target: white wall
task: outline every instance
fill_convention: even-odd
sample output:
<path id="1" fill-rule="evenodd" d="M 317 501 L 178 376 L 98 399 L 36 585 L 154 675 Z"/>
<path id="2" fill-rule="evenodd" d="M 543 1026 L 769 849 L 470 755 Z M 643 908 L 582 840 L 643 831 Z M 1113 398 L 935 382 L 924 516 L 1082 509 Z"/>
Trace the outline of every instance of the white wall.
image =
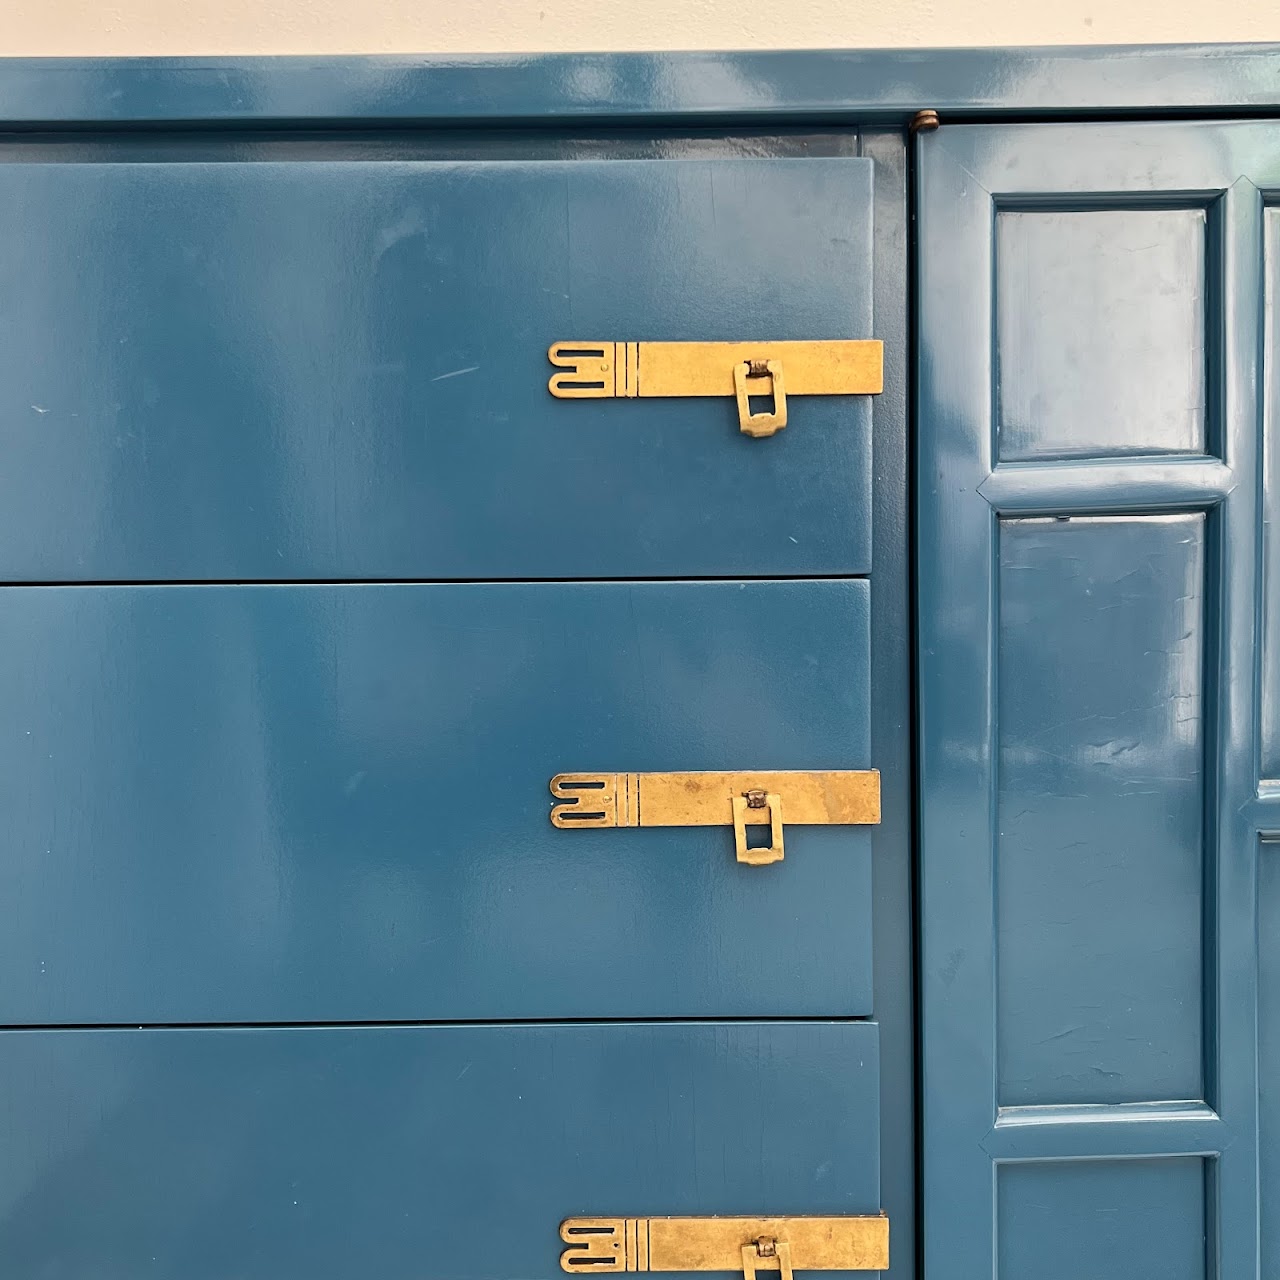
<path id="1" fill-rule="evenodd" d="M 729 48 L 869 47 L 1019 44 L 1138 43 L 1280 40 L 1280 0 L 914 0 L 0 0 L 0 55 L 102 55 L 510 51 Z"/>

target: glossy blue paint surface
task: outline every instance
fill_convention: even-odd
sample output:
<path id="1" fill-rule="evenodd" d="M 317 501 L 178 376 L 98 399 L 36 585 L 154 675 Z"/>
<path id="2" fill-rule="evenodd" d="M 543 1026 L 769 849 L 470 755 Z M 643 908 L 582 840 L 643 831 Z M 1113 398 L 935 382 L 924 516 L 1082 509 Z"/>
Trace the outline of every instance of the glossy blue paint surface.
<path id="1" fill-rule="evenodd" d="M 1094 1280 L 1206 1280 L 1206 1194 L 1204 1161 L 1185 1157 L 1114 1162 L 1080 1161 L 1011 1164 L 1002 1167 L 998 1174 L 999 1270 L 1000 1277 L 1034 1277 L 1038 1280 L 1077 1280 L 1083 1274 Z"/>
<path id="2" fill-rule="evenodd" d="M 0 884 L 0 1023 L 15 1024 L 290 1022 L 591 1017 L 860 1015 L 872 1012 L 870 828 L 790 827 L 785 862 L 762 869 L 737 864 L 729 827 L 558 831 L 550 825 L 548 780 L 559 771 L 870 768 L 867 582 L 781 582 L 655 584 L 15 587 L 0 592 L 0 805 L 8 815 Z"/>
<path id="3" fill-rule="evenodd" d="M 854 1213 L 879 1211 L 876 1027 L 874 1023 L 781 1023 L 106 1031 L 0 1033 L 0 1269 L 6 1276 L 176 1280 L 346 1280 L 357 1275 L 455 1277 L 459 1280 L 551 1280 L 560 1275 L 558 1225 L 564 1216 L 693 1213 Z"/>
<path id="4" fill-rule="evenodd" d="M 1256 388 L 1266 371 L 1250 366 L 1253 352 L 1274 359 L 1273 329 L 1256 333 L 1262 275 L 1274 275 L 1274 210 L 1261 210 L 1247 173 L 1270 201 L 1277 190 L 1272 126 L 948 130 L 921 145 L 938 147 L 943 137 L 969 136 L 959 164 L 992 201 L 961 178 L 934 207 L 934 226 L 946 226 L 946 311 L 925 310 L 922 502 L 926 1116 L 931 1277 L 1001 1272 L 1074 1279 L 1084 1245 L 1101 1277 L 1272 1276 L 1280 1253 L 1260 1200 L 1274 1199 L 1279 1121 L 1270 1076 L 1279 1024 L 1268 909 L 1275 857 L 1256 834 L 1280 830 L 1268 706 L 1275 647 L 1267 638 L 1278 592 L 1259 577 L 1252 552 L 1256 528 Z M 576 503 L 590 508 L 607 527 L 671 517 L 667 472 L 651 488 L 649 507 L 625 510 L 634 474 L 605 486 L 606 494 L 558 496 L 513 534 L 507 506 L 531 503 L 520 483 L 543 459 L 486 457 L 458 485 L 438 456 L 408 474 L 378 453 L 379 430 L 411 420 L 442 387 L 461 397 L 463 429 L 502 413 L 464 382 L 406 366 L 400 396 L 361 398 L 359 326 L 349 324 L 359 256 L 340 254 L 366 208 L 353 193 L 345 226 L 330 222 L 328 199 L 297 200 L 288 237 L 242 210 L 239 225 L 214 226 L 221 207 L 213 195 L 194 212 L 206 250 L 253 228 L 261 250 L 259 280 L 244 272 L 232 294 L 206 290 L 202 263 L 168 259 L 168 278 L 154 287 L 165 303 L 186 291 L 243 300 L 246 333 L 236 335 L 230 302 L 216 316 L 218 345 L 189 340 L 194 329 L 151 327 L 151 352 L 125 370 L 122 385 L 142 391 L 143 438 L 106 432 L 114 401 L 91 402 L 93 434 L 48 444 L 21 430 L 9 441 L 9 456 L 22 456 L 17 446 L 49 449 L 39 485 L 14 482 L 8 500 L 44 543 L 16 520 L 5 541 L 37 569 L 11 568 L 7 576 L 62 581 L 94 577 L 573 576 L 854 572 L 855 558 L 831 550 L 875 541 L 876 588 L 871 601 L 870 761 L 886 769 L 885 825 L 874 833 L 875 880 L 858 902 L 874 902 L 875 1001 L 887 1065 L 879 1086 L 886 1186 L 881 1201 L 895 1215 L 894 1275 L 910 1276 L 910 940 L 905 862 L 907 706 L 902 654 L 909 643 L 900 598 L 906 580 L 901 489 L 903 404 L 895 401 L 893 347 L 886 352 L 886 396 L 875 404 L 875 489 L 868 494 L 870 466 L 854 469 L 822 501 L 844 512 L 814 548 L 789 550 L 787 520 L 804 511 L 811 481 L 780 466 L 752 493 L 776 510 L 779 484 L 790 504 L 765 532 L 777 561 L 717 567 L 717 511 L 733 507 L 740 477 L 720 475 L 722 434 L 698 464 L 712 501 L 696 511 L 681 501 L 675 523 L 684 520 L 694 533 L 679 547 L 664 530 L 616 533 L 612 548 L 554 546 L 528 529 L 565 530 L 578 518 Z M 144 164 L 194 170 L 231 160 L 267 160 L 235 170 L 305 167 L 316 172 L 298 181 L 327 195 L 328 177 L 355 173 L 366 196 L 392 168 L 432 173 L 446 168 L 437 162 L 481 157 L 547 173 L 543 158 L 754 150 L 875 155 L 878 272 L 873 332 L 893 343 L 906 258 L 895 194 L 885 202 L 885 170 L 900 177 L 900 141 L 838 134 L 741 138 L 562 138 L 557 131 L 576 118 L 584 126 L 660 119 L 670 129 L 733 118 L 768 125 L 784 118 L 841 118 L 902 123 L 918 108 L 1055 113 L 1277 105 L 1276 50 L 956 51 L 901 54 L 605 55 L 534 59 L 180 60 L 100 64 L 8 63 L 14 75 L 0 81 L 8 120 L 162 123 L 132 135 L 44 135 L 6 140 L 2 159 L 88 173 L 113 164 L 150 199 Z M 49 1084 L 45 1111 L 32 1110 L 6 1140 L 20 1151 L 13 1214 L 0 1214 L 0 1241 L 17 1274 L 351 1274 L 373 1258 L 383 1271 L 404 1271 L 406 1256 L 435 1275 L 436 1235 L 424 1244 L 401 1225 L 453 1189 L 413 1162 L 429 1149 L 437 1160 L 466 1146 L 425 1134 L 389 1111 L 422 1082 L 445 1096 L 476 1073 L 487 1092 L 457 1108 L 490 1138 L 494 1127 L 521 1130 L 498 1081 L 508 1069 L 524 1088 L 525 1039 L 509 1055 L 432 1052 L 415 1058 L 393 1035 L 506 1034 L 509 1028 L 329 1029 L 308 1053 L 285 1031 L 164 1033 L 169 1048 L 143 1052 L 134 1036 L 30 1033 L 50 1048 L 13 1057 L 18 1084 L 0 1092 L 22 1101 L 22 1086 Z M 281 655 L 288 646 L 248 627 L 228 656 L 201 635 L 185 679 L 143 668 L 162 626 L 93 652 L 101 636 L 128 633 L 90 626 L 69 640 L 57 629 L 49 664 L 74 652 L 81 671 L 98 662 L 98 684 L 90 677 L 55 696 L 56 672 L 13 698 L 46 696 L 59 713 L 44 722 L 74 738 L 80 731 L 97 734 L 57 763 L 41 764 L 66 793 L 87 784 L 112 837 L 146 825 L 151 792 L 128 814 L 95 780 L 100 772 L 137 797 L 140 781 L 180 777 L 193 759 L 211 759 L 240 789 L 224 798 L 244 799 L 244 780 L 271 779 L 259 789 L 257 814 L 277 825 L 265 846 L 320 884 L 340 863 L 304 863 L 318 832 L 320 840 L 350 845 L 363 829 L 345 822 L 325 770 L 360 735 L 335 712 L 321 724 L 315 701 L 345 681 L 318 671 L 326 654 L 318 641 L 285 673 Z M 672 1167 L 672 1124 L 664 1132 L 639 1078 L 691 1081 L 687 1111 L 677 1114 L 679 1132 L 698 1135 L 691 1181 L 672 1180 L 685 1212 L 724 1192 L 725 1212 L 737 1212 L 748 1193 L 736 1173 L 753 1167 L 752 1142 L 778 1152 L 785 1186 L 811 1188 L 807 1164 L 826 1150 L 794 1103 L 816 1091 L 836 1113 L 864 1117 L 862 1093 L 853 1099 L 824 1090 L 856 1055 L 846 1044 L 833 1054 L 812 1038 L 781 1045 L 775 1023 L 762 1028 L 780 1062 L 775 1087 L 725 1085 L 721 1066 L 684 1069 L 703 1050 L 671 1052 L 665 1027 L 519 1028 L 545 1035 L 556 1073 L 629 1154 L 637 1145 L 613 1082 L 633 1097 L 646 1127 L 640 1162 L 664 1185 Z M 391 902 L 423 869 L 405 854 L 390 885 L 358 873 L 348 882 L 362 890 L 333 907 L 325 940 L 338 956 L 355 954 L 357 973 L 333 979 L 336 962 L 285 945 L 294 969 L 282 977 L 275 957 L 226 955 L 233 983 L 252 973 L 256 997 L 325 1001 L 327 993 L 305 989 L 309 965 L 330 965 L 328 991 L 353 1004 L 386 996 L 376 927 L 414 910 L 411 894 Z M 128 687 L 154 694 L 158 681 L 173 702 L 167 726 L 194 708 L 196 725 L 216 726 L 175 759 L 143 764 L 128 748 Z M 182 456 L 142 375 L 169 377 L 164 394 L 180 400 L 184 422 L 200 424 L 207 404 L 181 398 L 195 384 L 206 401 L 233 406 L 227 421 L 285 425 L 278 439 L 262 443 L 248 431 L 228 442 L 209 432 L 204 457 Z M 518 1168 L 464 1163 L 453 1168 L 470 1212 L 506 1176 L 519 1206 L 546 1171 L 546 1134 L 533 1134 Z M 26 315 L 40 315 L 45 282 L 61 277 L 72 300 L 83 290 L 110 320 L 123 303 L 78 263 L 79 277 L 54 253 L 40 267 L 10 262 L 17 279 L 26 270 Z M 493 468 L 509 467 L 518 481 L 505 485 L 485 510 L 457 519 L 491 518 L 480 534 L 452 526 L 433 544 L 419 502 L 425 492 L 448 512 L 460 488 L 484 495 Z M 334 139 L 336 134 L 387 123 L 538 121 L 538 137 L 483 131 Z M 271 1214 L 295 1151 L 305 1157 L 322 1218 L 298 1223 Z M 308 137 L 174 132 L 175 121 L 322 122 L 331 130 Z M 405 776 L 439 745 L 417 742 L 377 705 L 368 724 Z M 76 1099 L 86 1098 L 120 1126 L 60 1152 L 48 1117 L 76 1118 Z M 143 932 L 173 928 L 142 915 L 152 889 L 194 902 L 183 867 L 160 866 L 160 880 L 143 882 L 122 908 Z M 1172 593 L 1167 525 L 1194 526 L 1195 593 Z M 252 933 L 255 911 L 278 923 L 297 907 L 246 879 L 236 923 Z M 236 735 L 285 746 L 311 770 L 304 776 L 270 758 L 242 760 L 226 745 Z M 751 1127 L 736 1148 L 731 1127 L 774 1108 L 798 1135 L 793 1148 Z M 1195 682 L 1198 713 L 1186 723 L 1163 716 L 1178 671 Z M 565 1063 L 595 1053 L 561 1034 L 604 1033 L 632 1037 L 584 1070 Z M 1115 749 L 1123 741 L 1119 723 L 1090 732 L 1090 718 L 1124 718 L 1165 775 Z M 1131 525 L 1147 553 L 1118 537 L 1081 557 L 1065 549 L 1081 529 L 1101 534 Z M 311 306 L 272 308 L 264 281 L 303 297 L 308 279 L 322 275 L 329 288 Z M 235 1064 L 194 1036 L 259 1036 L 247 1067 Z M 1036 517 L 1066 515 L 1073 521 L 1036 540 L 1034 556 L 1005 555 Z M 833 1135 L 859 1158 L 857 1169 L 831 1165 L 843 1188 L 866 1185 L 865 1136 Z M 387 666 L 406 686 L 405 719 L 429 701 L 397 647 Z M 616 922 L 614 877 L 590 886 L 593 924 Z M 102 355 L 104 327 L 85 324 L 75 343 L 81 373 Z M 41 352 L 19 332 L 17 359 L 0 388 L 41 369 Z M 378 430 L 356 441 L 343 436 L 341 411 L 362 402 Z M 715 1052 L 725 1059 L 748 1061 L 738 1026 L 720 1028 Z M 36 831 L 41 795 L 13 790 L 22 831 Z M 97 846 L 84 839 L 82 904 L 99 888 Z M 340 635 L 326 609 L 288 623 L 308 634 Z M 258 1099 L 277 1100 L 278 1129 L 248 1132 Z M 778 654 L 796 638 L 768 637 L 772 652 L 751 656 L 772 686 Z M 183 1169 L 196 1149 L 209 1161 L 171 1186 L 156 1186 L 156 1170 Z M 242 568 L 273 538 L 287 565 L 259 571 Z M 189 974 L 145 974 L 152 998 L 169 982 L 172 1006 Z M 82 838 L 88 823 L 61 793 L 51 808 Z M 523 1252 L 475 1274 L 533 1275 Z M 412 282 L 392 297 L 365 300 L 413 316 Z M 361 1238 L 324 1229 L 364 1213 L 372 1246 Z M 32 494 L 64 484 L 58 523 Z M 203 810 L 180 817 L 189 832 L 201 813 L 219 811 L 212 781 L 204 781 Z M 45 334 L 82 319 L 75 303 L 56 315 L 51 309 Z M 642 705 L 634 720 L 656 712 L 633 682 L 606 674 Z M 134 235 L 137 277 L 160 250 Z M 682 233 L 653 235 L 661 249 L 642 284 L 664 268 L 667 246 Z M 205 945 L 209 920 L 197 917 L 179 944 Z M 380 1215 L 406 1188 L 416 1190 L 394 1225 Z M 476 1254 L 437 1262 L 440 1274 L 467 1274 Z M 135 1155 L 119 1135 L 131 1120 L 148 1138 Z M 702 248 L 714 258 L 723 228 L 703 221 Z M 488 994 L 510 995 L 511 972 L 494 967 Z M 664 998 L 688 979 L 660 971 L 654 989 Z M 324 267 L 291 268 L 290 254 L 311 248 Z M 436 342 L 455 339 L 456 315 L 431 325 Z M 58 207 L 55 229 L 68 244 L 75 211 Z M 383 792 L 409 811 L 408 786 L 402 776 Z M 138 453 L 144 478 L 160 463 L 172 464 L 161 484 L 137 482 Z M 1246 640 L 1259 613 L 1265 622 L 1260 660 Z M 1263 727 L 1253 693 L 1254 663 L 1263 664 Z M 620 1190 L 618 1212 L 634 1212 L 637 1183 Z M 584 1115 L 575 1131 L 586 1150 L 598 1139 Z M 487 649 L 466 656 L 476 672 L 493 671 Z M 244 1162 L 262 1176 L 226 1191 Z M 264 509 L 244 501 L 255 484 L 272 493 Z M 749 718 L 735 708 L 721 723 L 737 735 Z M 43 667 L 38 657 L 10 677 L 12 688 Z M 695 742 L 692 712 L 674 731 L 681 741 Z M 470 737 L 449 777 L 459 791 Z M 283 734 L 274 727 L 282 709 L 300 722 Z M 806 1194 L 797 1211 L 818 1211 L 823 1194 Z M 301 333 L 315 348 L 306 355 L 285 341 Z M 566 467 L 603 465 L 569 450 Z M 648 903 L 658 902 L 657 875 L 641 886 Z M 111 931 L 91 922 L 83 932 L 87 944 Z M 547 1274 L 555 1274 L 553 1231 L 547 1230 Z M 371 1095 L 370 1083 L 389 1081 L 388 1102 Z M 564 687 L 578 688 L 578 675 L 555 666 Z M 392 975 L 391 998 L 410 985 L 405 974 Z M 317 442 L 314 422 L 333 426 L 330 441 Z M 1104 616 L 1124 614 L 1103 644 Z M 615 1157 L 592 1185 L 620 1175 Z M 955 727 L 983 698 L 986 714 Z M 245 377 L 245 369 L 268 368 L 286 376 Z M 645 211 L 646 227 L 661 227 L 663 211 Z M 353 1192 L 352 1168 L 374 1170 Z M 1062 582 L 1092 594 L 1062 599 Z M 499 1064 L 487 1075 L 472 1061 L 486 1056 Z M 119 464 L 105 457 L 107 443 L 128 455 Z M 564 407 L 616 412 L 622 403 Z M 205 494 L 192 474 L 224 486 Z M 726 976 L 749 986 L 749 965 Z M 531 1087 L 545 1102 L 560 1086 Z M 241 254 L 229 247 L 221 256 L 233 269 Z M 611 840 L 662 834 L 606 832 Z M 1262 1150 L 1253 1144 L 1252 1115 L 1256 1111 Z M 466 241 L 457 224 L 442 243 Z M 444 666 L 444 644 L 425 647 Z M 214 711 L 219 691 L 240 690 Z M 933 270 L 926 215 L 925 266 Z M 66 353 L 42 367 L 66 370 Z M 81 469 L 64 481 L 56 463 Z M 181 356 L 176 371 L 164 368 L 171 351 Z M 217 364 L 228 348 L 244 361 Z M 689 450 L 683 433 L 667 454 Z M 75 690 L 98 692 L 73 706 Z M 44 940 L 64 937 L 61 929 L 44 929 Z"/>
<path id="5" fill-rule="evenodd" d="M 110 149 L 95 162 L 2 164 L 0 202 L 11 214 L 0 257 L 0 570 L 5 581 L 413 578 L 529 578 L 862 573 L 870 568 L 870 398 L 796 398 L 787 430 L 764 442 L 741 435 L 732 398 L 561 401 L 548 394 L 547 346 L 555 340 L 701 340 L 871 337 L 871 162 L 860 158 L 511 163 L 233 162 L 234 149 L 196 163 L 115 163 Z"/>
<path id="6" fill-rule="evenodd" d="M 885 343 L 884 391 L 873 402 L 874 460 L 873 505 L 874 585 L 871 602 L 871 757 L 881 772 L 881 823 L 872 831 L 874 988 L 881 1059 L 881 1201 L 893 1227 L 888 1280 L 912 1280 L 917 1275 L 916 1204 L 914 933 L 912 926 L 913 862 L 912 830 L 914 794 L 911 700 L 912 643 L 908 547 L 909 488 L 906 439 L 909 348 L 904 275 L 884 266 L 876 272 L 874 294 L 875 330 Z M 875 161 L 875 249 L 878 264 L 902 263 L 908 254 L 906 210 L 907 157 L 899 133 L 865 133 L 860 140 L 861 153 Z"/>
<path id="7" fill-rule="evenodd" d="M 997 212 L 994 246 L 998 457 L 1002 461 L 1034 461 L 1054 458 L 1206 452 L 1204 326 L 1206 300 L 1203 287 L 1209 223 L 1205 208 L 1065 209 L 1014 206 Z M 1135 367 L 1150 373 L 1140 380 L 1129 376 Z"/>
<path id="8" fill-rule="evenodd" d="M 50 248 L 79 215 L 59 202 L 11 275 L 46 337 L 80 325 L 68 355 L 32 340 L 4 386 L 39 373 L 75 402 L 47 440 L 17 424 L 30 484 L 66 495 L 61 526 L 21 546 L 29 582 L 159 578 L 159 586 L 7 588 L 13 677 L 0 696 L 43 736 L 41 759 L 9 736 L 39 794 L 11 790 L 26 851 L 0 873 L 27 905 L 5 958 L 36 974 L 0 1018 L 45 1023 L 211 1019 L 240 1025 L 136 1034 L 65 1029 L 0 1036 L 0 1078 L 11 1062 L 10 1194 L 0 1218 L 0 1269 L 58 1274 L 347 1275 L 359 1271 L 522 1277 L 557 1273 L 555 1223 L 567 1212 L 890 1211 L 896 1276 L 914 1276 L 907 727 L 903 276 L 871 271 L 870 243 L 892 265 L 906 252 L 902 138 L 835 128 L 714 135 L 670 128 L 581 139 L 561 133 L 366 131 L 249 134 L 216 130 L 11 134 L 0 145 L 0 178 L 23 190 L 85 186 L 84 226 L 124 228 L 77 278 Z M 514 280 L 546 269 L 527 226 L 497 206 L 552 171 L 593 188 L 586 227 L 648 220 L 648 259 L 608 261 L 617 245 L 556 263 L 577 315 L 668 291 L 666 324 L 708 316 L 736 337 L 744 316 L 792 316 L 808 337 L 814 298 L 843 325 L 862 317 L 888 340 L 885 395 L 873 404 L 793 403 L 862 424 L 824 456 L 822 475 L 741 446 L 730 412 L 704 450 L 682 429 L 649 465 L 608 413 L 680 407 L 616 402 L 552 405 L 540 337 L 533 359 L 543 454 L 462 456 L 467 443 L 519 442 L 532 425 L 491 401 L 524 380 L 500 369 L 495 392 L 421 363 L 483 324 L 534 327 L 540 298 L 514 318 L 498 285 L 468 312 L 456 303 L 494 261 Z M 789 830 L 790 890 L 737 878 L 726 831 L 553 832 L 545 780 L 558 767 L 706 766 L 725 754 L 883 762 L 885 821 L 876 831 Z M 887 582 L 868 610 L 881 653 L 869 680 L 865 581 L 285 586 L 289 576 L 718 575 L 735 521 L 746 546 L 775 537 L 780 575 L 866 571 L 873 527 Z M 381 276 L 369 271 L 397 193 L 443 188 L 463 175 L 496 197 L 389 248 Z M 880 1082 L 875 1024 L 620 1024 L 619 1018 L 871 1013 L 873 944 L 891 1068 Z M 404 346 L 399 395 L 368 390 L 369 331 Z M 124 359 L 82 315 L 83 289 L 104 316 L 145 349 Z M 446 391 L 459 411 L 427 444 L 416 414 Z M 764 241 L 806 225 L 813 243 L 790 264 Z M 476 1018 L 599 1017 L 600 1024 L 476 1025 Z M 553 458 L 547 408 L 582 428 Z M 156 247 L 154 213 L 132 209 L 125 188 L 157 205 L 172 232 Z M 314 1212 L 295 1220 L 289 1191 L 309 1178 Z M 274 586 L 175 586 L 221 573 Z M 464 1019 L 470 1026 L 385 1028 L 381 1020 Z M 361 1024 L 304 1029 L 248 1024 L 309 1018 Z M 453 309 L 421 332 L 404 332 L 443 298 Z M 279 564 L 250 570 L 268 528 Z M 430 494 L 453 530 L 432 542 Z M 875 411 L 878 483 L 871 493 L 869 415 Z M 564 481 L 612 468 L 600 492 Z M 640 431 L 650 445 L 668 430 L 650 413 Z M 768 567 L 754 551 L 738 571 L 755 579 Z M 25 415 L 48 421 L 52 408 L 33 395 Z M 14 486 L 35 524 L 50 513 Z M 74 862 L 41 866 L 39 843 Z M 210 1044 L 252 1045 L 241 1063 Z M 263 202 L 273 182 L 300 198 Z M 676 251 L 697 238 L 700 269 Z M 341 413 L 364 406 L 364 436 Z M 537 467 L 551 496 L 529 497 Z M 113 433 L 121 416 L 149 429 Z"/>
<path id="9" fill-rule="evenodd" d="M 1264 215 L 1264 358 L 1265 368 L 1263 420 L 1263 481 L 1265 508 L 1270 516 L 1280 507 L 1280 402 L 1280 376 L 1275 372 L 1280 361 L 1280 237 L 1280 208 L 1268 207 Z M 1280 780 L 1280 530 L 1273 515 L 1264 526 L 1261 638 L 1262 649 L 1260 774 L 1264 780 Z"/>
<path id="10" fill-rule="evenodd" d="M 607 53 L 441 56 L 70 59 L 6 59 L 0 83 L 0 118 L 23 124 L 187 121 L 308 123 L 342 121 L 536 123 L 608 120 L 646 123 L 672 118 L 717 122 L 725 119 L 840 118 L 901 125 L 924 106 L 946 111 L 1054 114 L 1209 109 L 1275 109 L 1280 102 L 1280 46 L 1261 44 L 1046 48 Z"/>
<path id="11" fill-rule="evenodd" d="M 1275 340 L 1264 341 L 1264 218 L 1280 187 L 1274 124 L 1156 124 L 947 128 L 920 139 L 919 685 L 924 1263 L 929 1280 L 995 1274 L 1062 1276 L 1097 1276 L 1270 1277 L 1258 1250 L 1269 1208 L 1257 1171 L 1272 1169 L 1274 1134 L 1258 1125 L 1274 1001 L 1259 1002 L 1258 834 L 1279 827 L 1270 793 L 1259 785 L 1258 623 L 1267 597 L 1260 571 L 1262 395 Z"/>
<path id="12" fill-rule="evenodd" d="M 1204 516 L 1196 515 L 1002 520 L 998 531 L 998 830 L 995 854 L 997 975 L 998 1095 L 1000 1106 L 1117 1103 L 1203 1098 L 1203 680 L 1205 649 Z"/>
<path id="13" fill-rule="evenodd" d="M 1259 950 L 1259 1104 L 1260 1168 L 1260 1203 L 1274 1206 L 1280 1194 L 1280 856 L 1280 841 L 1270 840 L 1262 842 L 1260 850 L 1258 900 Z M 1280 1271 L 1280 1218 L 1274 1212 L 1263 1215 L 1260 1222 L 1262 1275 L 1273 1275 Z"/>

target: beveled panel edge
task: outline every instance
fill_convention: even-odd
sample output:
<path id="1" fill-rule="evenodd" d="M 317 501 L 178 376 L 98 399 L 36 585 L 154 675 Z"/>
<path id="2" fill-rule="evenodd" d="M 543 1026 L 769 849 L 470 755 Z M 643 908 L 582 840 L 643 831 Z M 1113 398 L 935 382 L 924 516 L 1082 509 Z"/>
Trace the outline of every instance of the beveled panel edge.
<path id="1" fill-rule="evenodd" d="M 1164 1102 L 1107 1105 L 1027 1106 L 1003 1108 L 981 1147 L 997 1162 L 1073 1159 L 1114 1159 L 1148 1156 L 1216 1156 L 1232 1142 L 1231 1130 L 1213 1109 L 1201 1101 L 1170 1101 Z"/>
<path id="2" fill-rule="evenodd" d="M 1232 469 L 1220 460 L 1204 455 L 1156 457 L 1144 456 L 1040 462 L 1007 462 L 996 465 L 977 490 L 1000 516 L 1128 513 L 1157 514 L 1209 509 L 1221 503 L 1236 485 Z"/>

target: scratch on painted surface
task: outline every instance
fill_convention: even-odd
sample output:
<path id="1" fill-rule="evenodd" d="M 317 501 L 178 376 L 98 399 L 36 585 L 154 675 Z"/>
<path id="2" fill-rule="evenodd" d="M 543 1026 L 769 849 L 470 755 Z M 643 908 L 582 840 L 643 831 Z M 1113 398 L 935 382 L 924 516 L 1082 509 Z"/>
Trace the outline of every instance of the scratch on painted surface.
<path id="1" fill-rule="evenodd" d="M 432 382 L 444 380 L 464 375 L 478 370 L 480 366 L 470 366 L 443 373 L 430 379 Z"/>
<path id="2" fill-rule="evenodd" d="M 1086 1024 L 1076 1024 L 1066 1027 L 1051 1035 L 1036 1041 L 1037 1044 L 1046 1044 L 1072 1035 L 1078 1032 L 1086 1029 Z"/>

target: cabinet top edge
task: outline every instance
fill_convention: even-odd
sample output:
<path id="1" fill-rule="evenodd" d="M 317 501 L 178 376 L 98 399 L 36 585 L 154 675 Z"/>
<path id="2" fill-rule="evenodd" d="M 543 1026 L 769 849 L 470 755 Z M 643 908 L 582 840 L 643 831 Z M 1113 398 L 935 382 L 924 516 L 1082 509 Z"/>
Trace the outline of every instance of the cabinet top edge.
<path id="1" fill-rule="evenodd" d="M 710 127 L 772 123 L 838 123 L 901 128 L 921 109 L 932 108 L 943 117 L 1077 118 L 1107 116 L 1280 113 L 1280 44 L 702 52 L 104 58 L 0 58 L 0 129 L 201 125 L 228 127 L 503 127 L 556 129 L 627 125 Z"/>

